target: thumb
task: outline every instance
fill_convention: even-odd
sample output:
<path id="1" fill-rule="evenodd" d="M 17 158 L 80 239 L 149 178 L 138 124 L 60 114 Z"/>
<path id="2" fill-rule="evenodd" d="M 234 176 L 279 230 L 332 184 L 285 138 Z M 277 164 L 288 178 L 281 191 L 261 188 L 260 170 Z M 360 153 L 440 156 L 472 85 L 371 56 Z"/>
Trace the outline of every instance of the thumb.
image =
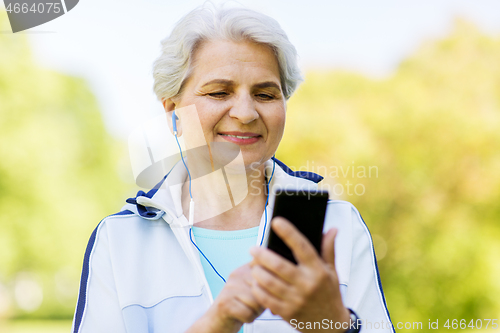
<path id="1" fill-rule="evenodd" d="M 335 242 L 335 238 L 339 230 L 335 228 L 331 228 L 323 237 L 322 244 L 322 256 L 325 262 L 329 263 L 330 264 L 334 267 L 335 267 L 335 248 L 334 246 Z"/>

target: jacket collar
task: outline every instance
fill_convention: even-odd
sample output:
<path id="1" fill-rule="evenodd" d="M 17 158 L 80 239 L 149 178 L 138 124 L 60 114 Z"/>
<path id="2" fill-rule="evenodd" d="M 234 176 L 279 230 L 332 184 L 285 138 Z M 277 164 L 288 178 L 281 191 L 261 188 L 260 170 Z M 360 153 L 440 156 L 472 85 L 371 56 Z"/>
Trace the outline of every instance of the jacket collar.
<path id="1" fill-rule="evenodd" d="M 183 214 L 181 201 L 182 185 L 186 180 L 188 176 L 187 172 L 183 164 L 179 161 L 155 187 L 148 192 L 138 191 L 136 198 L 128 198 L 126 208 L 146 219 L 155 220 L 162 217 L 170 224 L 176 224 L 179 226 L 188 226 L 187 219 Z M 261 221 L 261 227 L 259 231 L 260 238 L 264 229 L 264 224 L 269 221 L 272 215 L 272 210 L 276 190 L 280 188 L 288 189 L 313 190 L 317 189 L 317 183 L 323 179 L 323 177 L 315 173 L 303 171 L 293 171 L 275 157 L 265 162 L 266 179 L 271 179 L 270 187 L 270 193 L 267 208 L 267 221 L 266 220 L 264 211 Z M 134 205 L 137 207 L 130 207 Z"/>

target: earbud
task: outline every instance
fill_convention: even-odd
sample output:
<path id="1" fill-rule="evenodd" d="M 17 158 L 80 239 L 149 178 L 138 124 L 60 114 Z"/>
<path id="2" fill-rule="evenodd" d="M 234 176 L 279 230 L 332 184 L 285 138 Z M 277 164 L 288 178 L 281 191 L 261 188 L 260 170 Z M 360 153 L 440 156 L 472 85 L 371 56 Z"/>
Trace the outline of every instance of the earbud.
<path id="1" fill-rule="evenodd" d="M 177 131 L 176 120 L 178 119 L 175 113 L 175 109 L 172 113 L 172 120 L 174 136 L 177 136 Z"/>

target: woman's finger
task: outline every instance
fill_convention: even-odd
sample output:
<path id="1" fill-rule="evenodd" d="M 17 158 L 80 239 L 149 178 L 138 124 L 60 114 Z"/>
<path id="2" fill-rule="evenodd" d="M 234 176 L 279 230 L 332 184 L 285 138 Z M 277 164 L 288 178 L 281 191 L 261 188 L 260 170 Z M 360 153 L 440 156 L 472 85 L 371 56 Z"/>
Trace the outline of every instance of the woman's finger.
<path id="1" fill-rule="evenodd" d="M 233 295 L 234 298 L 246 306 L 253 311 L 256 317 L 260 315 L 263 312 L 264 308 L 260 305 L 251 292 L 251 282 L 249 286 L 245 282 L 241 281 L 246 284 L 244 286 L 239 286 L 239 288 L 235 288 Z"/>
<path id="2" fill-rule="evenodd" d="M 261 247 L 254 247 L 250 249 L 250 253 L 254 259 L 251 263 L 252 268 L 256 265 L 260 265 L 288 283 L 293 283 L 296 279 L 297 271 L 297 267 L 292 263 L 278 254 L 268 249 Z"/>
<path id="3" fill-rule="evenodd" d="M 277 298 L 284 300 L 289 299 L 291 295 L 290 293 L 292 286 L 270 272 L 260 265 L 257 265 L 252 268 L 252 276 L 259 284 L 259 285 L 269 293 Z"/>
<path id="4" fill-rule="evenodd" d="M 268 308 L 273 314 L 282 314 L 286 308 L 286 304 L 281 300 L 268 293 L 256 280 L 252 285 L 251 291 L 254 296 L 264 308 Z"/>
<path id="5" fill-rule="evenodd" d="M 247 291 L 238 293 L 235 297 L 238 300 L 253 312 L 253 317 L 256 318 L 264 311 L 264 308 L 260 305 L 252 294 L 249 288 Z"/>
<path id="6" fill-rule="evenodd" d="M 224 312 L 229 314 L 229 316 L 241 322 L 247 323 L 251 322 L 261 314 L 257 313 L 254 309 L 243 302 L 239 299 L 235 297 L 231 300 L 223 301 L 225 302 L 220 302 L 220 306 L 222 307 Z"/>
<path id="7" fill-rule="evenodd" d="M 230 307 L 223 307 L 227 313 L 234 313 L 236 318 L 246 318 L 246 320 L 257 318 L 265 309 L 260 305 L 251 292 L 251 287 L 253 280 L 251 272 L 250 264 L 246 264 L 234 270 L 229 276 L 226 284 L 217 298 L 221 303 L 233 305 Z"/>

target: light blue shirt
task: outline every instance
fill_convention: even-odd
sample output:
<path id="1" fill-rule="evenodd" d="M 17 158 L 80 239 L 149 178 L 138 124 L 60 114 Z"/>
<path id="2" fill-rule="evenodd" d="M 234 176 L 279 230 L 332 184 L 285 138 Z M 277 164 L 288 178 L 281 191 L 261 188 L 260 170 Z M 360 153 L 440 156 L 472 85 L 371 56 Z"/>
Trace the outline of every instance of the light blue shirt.
<path id="1" fill-rule="evenodd" d="M 216 298 L 224 286 L 224 281 L 217 274 L 214 269 L 215 268 L 219 274 L 227 280 L 232 271 L 241 266 L 251 261 L 252 257 L 249 253 L 249 249 L 256 244 L 259 228 L 258 226 L 248 229 L 227 231 L 225 230 L 215 230 L 196 227 L 192 227 L 192 229 L 196 244 L 206 257 L 206 260 L 200 252 L 200 258 L 206 278 L 214 299 Z M 210 261 L 214 268 L 208 263 L 207 259 Z M 243 332 L 243 326 L 239 332 Z"/>

